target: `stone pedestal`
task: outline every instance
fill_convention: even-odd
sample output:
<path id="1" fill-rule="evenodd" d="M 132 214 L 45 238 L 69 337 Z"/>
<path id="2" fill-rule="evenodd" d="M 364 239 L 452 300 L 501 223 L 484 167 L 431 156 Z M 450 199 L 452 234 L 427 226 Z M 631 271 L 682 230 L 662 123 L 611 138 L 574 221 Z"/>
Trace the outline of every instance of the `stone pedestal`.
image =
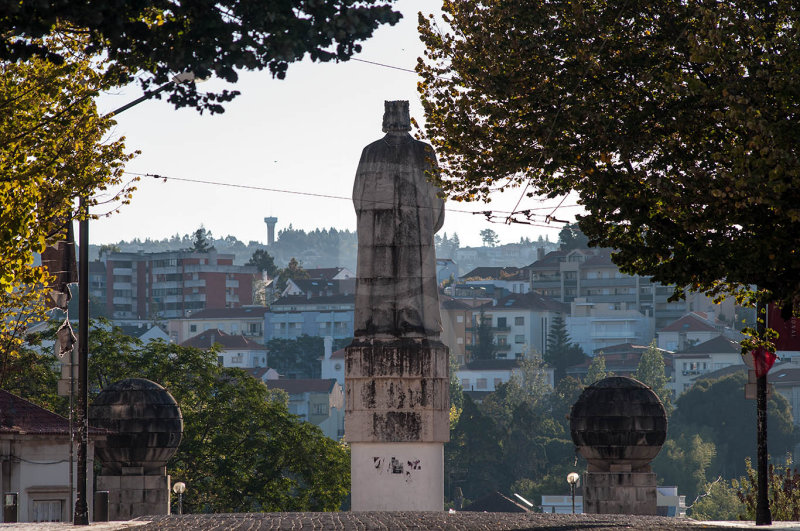
<path id="1" fill-rule="evenodd" d="M 346 417 L 345 421 L 346 439 L 351 444 L 352 509 L 358 511 L 414 510 L 421 511 L 443 511 L 443 443 L 449 440 L 449 351 L 441 342 L 424 339 L 404 338 L 393 340 L 370 339 L 354 341 L 345 351 Z"/>
<path id="2" fill-rule="evenodd" d="M 141 516 L 170 514 L 170 475 L 150 475 L 136 474 L 136 470 L 127 470 L 123 469 L 123 475 L 97 475 L 97 491 L 108 491 L 109 521 L 128 520 Z"/>
<path id="3" fill-rule="evenodd" d="M 584 474 L 583 493 L 583 508 L 585 514 L 620 514 L 643 515 L 657 515 L 657 500 L 656 475 L 651 472 L 588 472 Z"/>

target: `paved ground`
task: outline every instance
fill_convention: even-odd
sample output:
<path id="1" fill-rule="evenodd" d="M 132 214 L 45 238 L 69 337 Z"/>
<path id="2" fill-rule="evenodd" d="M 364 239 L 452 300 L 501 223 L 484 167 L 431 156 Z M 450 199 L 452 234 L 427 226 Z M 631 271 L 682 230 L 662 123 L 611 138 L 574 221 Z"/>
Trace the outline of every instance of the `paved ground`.
<path id="1" fill-rule="evenodd" d="M 578 515 L 491 513 L 382 513 L 348 513 L 270 513 L 164 516 L 145 517 L 127 522 L 95 523 L 88 527 L 92 531 L 128 530 L 133 531 L 170 530 L 227 531 L 307 530 L 446 530 L 450 531 L 539 530 L 566 531 L 574 530 L 611 531 L 623 530 L 686 531 L 756 528 L 752 522 L 698 522 L 693 520 L 658 517 L 599 515 Z M 69 524 L 0 524 L 0 530 L 63 531 L 76 528 Z M 800 531 L 800 522 L 777 522 L 772 526 L 759 529 Z"/>

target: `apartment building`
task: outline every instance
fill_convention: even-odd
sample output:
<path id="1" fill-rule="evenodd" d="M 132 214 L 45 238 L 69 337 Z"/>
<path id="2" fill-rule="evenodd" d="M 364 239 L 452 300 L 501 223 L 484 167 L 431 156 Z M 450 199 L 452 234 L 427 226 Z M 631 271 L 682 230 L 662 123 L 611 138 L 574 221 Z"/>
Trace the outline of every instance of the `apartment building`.
<path id="1" fill-rule="evenodd" d="M 217 329 L 232 335 L 241 335 L 252 341 L 262 343 L 264 339 L 263 327 L 264 323 L 264 316 L 269 308 L 262 306 L 246 306 L 238 308 L 219 308 L 207 309 L 191 314 L 188 318 L 170 319 L 167 326 L 170 341 L 181 343 L 194 336 L 210 329 Z"/>
<path id="2" fill-rule="evenodd" d="M 551 297 L 565 303 L 569 303 L 579 298 L 588 302 L 613 304 L 615 309 L 639 311 L 645 316 L 654 318 L 655 329 L 659 329 L 689 311 L 690 300 L 668 301 L 669 297 L 673 294 L 674 288 L 653 281 L 648 277 L 623 274 L 611 260 L 611 251 L 607 249 L 574 249 L 553 251 L 528 266 L 531 273 L 531 290 L 543 296 Z"/>
<path id="3" fill-rule="evenodd" d="M 282 297 L 272 304 L 268 312 L 264 316 L 264 340 L 268 341 L 274 338 L 289 339 L 295 339 L 304 334 L 311 336 L 330 336 L 335 339 L 343 339 L 353 337 L 355 298 L 354 294 L 319 296 L 294 295 Z"/>
<path id="4" fill-rule="evenodd" d="M 546 353 L 547 336 L 554 317 L 559 315 L 563 316 L 569 313 L 569 305 L 534 293 L 512 294 L 473 310 L 472 315 L 472 324 L 469 330 L 473 341 L 467 345 L 468 359 L 471 359 L 470 353 L 477 347 L 476 340 L 478 328 L 482 319 L 488 320 L 491 325 L 494 338 L 495 354 L 498 359 L 513 359 L 525 357 L 529 355 Z"/>
<path id="5" fill-rule="evenodd" d="M 257 277 L 256 266 L 238 266 L 233 264 L 234 255 L 215 252 L 199 253 L 188 251 L 171 251 L 156 253 L 111 253 L 105 258 L 106 278 L 106 302 L 108 313 L 115 319 L 165 319 L 186 317 L 193 313 L 209 308 L 234 308 L 252 304 L 253 284 Z"/>

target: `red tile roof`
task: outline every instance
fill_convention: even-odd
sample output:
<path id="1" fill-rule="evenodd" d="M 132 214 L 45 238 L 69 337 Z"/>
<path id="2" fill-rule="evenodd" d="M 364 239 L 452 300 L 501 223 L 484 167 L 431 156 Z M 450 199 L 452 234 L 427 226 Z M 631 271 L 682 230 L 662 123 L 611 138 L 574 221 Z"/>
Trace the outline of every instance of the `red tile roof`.
<path id="1" fill-rule="evenodd" d="M 664 332 L 713 332 L 718 330 L 704 319 L 698 315 L 690 313 L 673 322 L 659 331 Z"/>
<path id="2" fill-rule="evenodd" d="M 194 348 L 207 349 L 218 343 L 225 349 L 262 350 L 266 350 L 265 346 L 250 340 L 241 335 L 231 335 L 216 328 L 207 330 L 181 343 L 181 346 L 194 347 Z"/>
<path id="3" fill-rule="evenodd" d="M 301 394 L 306 392 L 317 393 L 331 393 L 337 381 L 336 379 L 280 379 L 278 380 L 267 380 L 265 383 L 269 389 L 281 389 L 285 391 L 289 394 Z"/>
<path id="4" fill-rule="evenodd" d="M 544 310 L 565 313 L 569 313 L 570 309 L 570 305 L 551 298 L 545 297 L 533 292 L 529 292 L 524 294 L 510 294 L 498 300 L 495 306 L 487 305 L 487 310 L 495 311 L 507 309 Z"/>
<path id="5" fill-rule="evenodd" d="M 336 351 L 332 352 L 330 360 L 331 359 L 344 359 L 345 355 L 345 349 L 341 349 Z"/>
<path id="6" fill-rule="evenodd" d="M 733 341 L 721 335 L 712 339 L 691 346 L 675 354 L 696 354 L 739 353 L 741 349 L 738 342 Z"/>
<path id="7" fill-rule="evenodd" d="M 0 389 L 0 433 L 50 435 L 69 435 L 69 421 L 60 415 L 47 410 L 27 400 Z M 100 435 L 109 433 L 107 429 L 90 428 L 90 435 Z"/>

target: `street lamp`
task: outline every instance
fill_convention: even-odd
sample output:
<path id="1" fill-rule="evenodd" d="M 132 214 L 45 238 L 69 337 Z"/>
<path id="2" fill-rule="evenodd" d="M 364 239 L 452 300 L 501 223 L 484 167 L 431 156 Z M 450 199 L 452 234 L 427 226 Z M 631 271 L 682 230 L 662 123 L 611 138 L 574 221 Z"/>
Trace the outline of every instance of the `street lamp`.
<path id="1" fill-rule="evenodd" d="M 186 489 L 186 486 L 184 482 L 176 482 L 172 489 L 174 493 L 178 495 L 178 514 L 182 516 L 182 496 Z"/>
<path id="2" fill-rule="evenodd" d="M 567 475 L 567 481 L 570 486 L 571 493 L 572 509 L 572 514 L 575 514 L 575 491 L 576 487 L 579 483 L 580 479 L 580 475 L 576 472 L 572 472 Z"/>
<path id="3" fill-rule="evenodd" d="M 77 476 L 76 497 L 73 519 L 73 525 L 89 525 L 89 518 L 87 490 L 88 414 L 88 321 L 89 317 L 88 304 L 88 270 L 89 222 L 88 201 L 85 194 L 80 199 L 79 207 L 83 218 L 79 223 L 79 328 L 78 359 L 78 399 L 76 417 L 78 428 Z M 170 81 L 139 98 L 109 113 L 105 117 L 114 116 L 138 104 L 151 98 L 175 84 L 196 81 L 193 73 L 188 72 L 177 75 Z"/>

